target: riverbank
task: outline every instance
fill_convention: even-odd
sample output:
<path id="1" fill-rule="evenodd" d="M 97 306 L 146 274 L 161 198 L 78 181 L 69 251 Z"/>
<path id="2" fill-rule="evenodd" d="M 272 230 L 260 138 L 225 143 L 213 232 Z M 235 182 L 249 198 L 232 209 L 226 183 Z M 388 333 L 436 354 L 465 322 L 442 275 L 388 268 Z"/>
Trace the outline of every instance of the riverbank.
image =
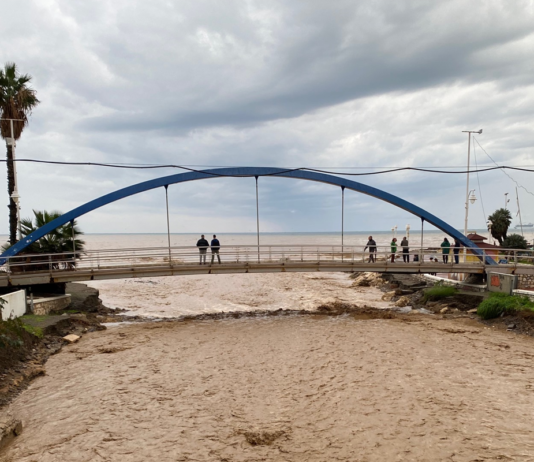
<path id="1" fill-rule="evenodd" d="M 8 408 L 23 419 L 26 430 L 14 441 L 1 461 L 103 460 L 126 461 L 230 460 L 234 461 L 413 460 L 429 461 L 491 459 L 530 460 L 534 454 L 531 426 L 534 373 L 530 366 L 534 353 L 531 338 L 485 327 L 471 318 L 450 319 L 418 313 L 404 313 L 356 308 L 323 310 L 324 314 L 233 318 L 134 324 L 85 335 L 80 343 L 67 346 L 47 363 L 47 375 L 37 381 Z"/>

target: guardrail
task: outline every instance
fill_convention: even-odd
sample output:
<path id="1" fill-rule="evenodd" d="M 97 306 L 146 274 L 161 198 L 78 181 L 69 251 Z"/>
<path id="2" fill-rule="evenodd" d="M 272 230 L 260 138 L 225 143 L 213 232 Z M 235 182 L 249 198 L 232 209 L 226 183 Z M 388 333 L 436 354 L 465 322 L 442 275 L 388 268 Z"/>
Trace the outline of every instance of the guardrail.
<path id="1" fill-rule="evenodd" d="M 362 246 L 316 245 L 263 245 L 257 246 L 244 245 L 240 246 L 221 246 L 218 255 L 208 247 L 201 252 L 197 247 L 193 246 L 90 250 L 82 252 L 70 252 L 58 254 L 27 254 L 8 257 L 0 270 L 7 273 L 91 270 L 134 267 L 191 265 L 204 263 L 218 265 L 220 256 L 221 264 L 240 263 L 268 264 L 290 262 L 307 262 L 366 263 L 381 262 L 387 265 L 406 263 L 423 265 L 427 263 L 446 263 L 450 265 L 463 264 L 486 266 L 487 257 L 493 258 L 499 263 L 509 265 L 534 264 L 533 252 L 519 249 L 504 249 L 497 255 L 494 250 L 487 253 L 484 249 L 474 248 L 461 249 L 457 255 L 451 248 L 449 254 L 443 254 L 440 248 L 412 248 L 408 254 L 402 252 L 401 248 L 393 257 L 389 246 L 377 246 L 377 252 L 363 251 Z"/>

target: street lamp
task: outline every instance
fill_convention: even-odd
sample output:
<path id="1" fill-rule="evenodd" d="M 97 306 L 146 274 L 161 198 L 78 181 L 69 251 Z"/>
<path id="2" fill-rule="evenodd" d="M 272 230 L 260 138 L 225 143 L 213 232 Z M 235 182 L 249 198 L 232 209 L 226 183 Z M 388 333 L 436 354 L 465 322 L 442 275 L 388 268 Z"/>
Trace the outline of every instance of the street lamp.
<path id="1" fill-rule="evenodd" d="M 471 204 L 475 204 L 474 203 L 477 199 L 474 192 L 476 191 L 474 190 L 473 189 L 470 193 L 469 202 L 470 200 Z"/>
<path id="2" fill-rule="evenodd" d="M 505 199 L 505 209 L 507 209 L 507 205 L 510 201 L 507 197 L 509 193 L 507 192 L 508 193 L 504 193 Z"/>
<path id="3" fill-rule="evenodd" d="M 20 213 L 20 195 L 19 195 L 17 190 L 15 189 L 11 195 L 11 198 L 16 205 L 17 215 L 17 220 L 18 238 L 19 242 L 22 238 L 21 228 Z"/>
<path id="4" fill-rule="evenodd" d="M 409 224 L 406 225 L 406 231 L 407 237 L 409 240 L 409 236 L 410 230 L 411 228 Z"/>

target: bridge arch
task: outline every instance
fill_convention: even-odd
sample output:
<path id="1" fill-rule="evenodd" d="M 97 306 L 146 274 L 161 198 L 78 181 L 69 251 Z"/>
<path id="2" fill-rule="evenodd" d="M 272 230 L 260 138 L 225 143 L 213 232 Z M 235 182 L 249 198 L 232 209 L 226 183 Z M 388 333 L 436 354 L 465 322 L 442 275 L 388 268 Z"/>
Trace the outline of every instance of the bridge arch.
<path id="1" fill-rule="evenodd" d="M 457 239 L 466 247 L 474 248 L 474 252 L 479 256 L 483 256 L 482 250 L 478 251 L 476 245 L 464 235 L 448 224 L 434 215 L 419 207 L 399 197 L 373 187 L 348 179 L 334 175 L 298 169 L 286 169 L 266 167 L 237 167 L 233 168 L 221 168 L 199 171 L 194 171 L 157 178 L 123 188 L 88 202 L 66 213 L 30 234 L 5 251 L 0 257 L 0 265 L 4 264 L 7 257 L 14 256 L 39 239 L 58 227 L 66 224 L 79 217 L 105 205 L 142 192 L 183 182 L 224 177 L 277 177 L 299 179 L 324 183 L 341 187 L 368 195 L 389 203 L 409 212 L 434 226 L 453 238 Z M 491 257 L 486 256 L 486 264 L 497 264 Z"/>

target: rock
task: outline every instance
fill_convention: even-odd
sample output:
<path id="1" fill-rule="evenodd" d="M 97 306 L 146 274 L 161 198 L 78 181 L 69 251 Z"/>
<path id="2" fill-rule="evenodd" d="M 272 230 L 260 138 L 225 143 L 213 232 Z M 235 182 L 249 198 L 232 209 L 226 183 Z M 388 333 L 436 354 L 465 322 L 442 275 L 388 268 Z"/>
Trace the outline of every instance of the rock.
<path id="1" fill-rule="evenodd" d="M 441 309 L 440 312 L 442 314 L 444 314 L 448 312 L 449 310 L 449 308 L 447 307 L 445 307 Z"/>
<path id="2" fill-rule="evenodd" d="M 507 329 L 515 329 L 516 327 L 517 326 L 513 323 L 507 325 Z"/>
<path id="3" fill-rule="evenodd" d="M 401 296 L 395 303 L 395 306 L 399 307 L 403 307 L 407 306 L 410 302 L 409 298 L 405 296 Z"/>
<path id="4" fill-rule="evenodd" d="M 477 309 L 475 308 L 476 309 L 471 309 L 466 312 L 468 313 L 476 314 L 477 313 Z"/>
<path id="5" fill-rule="evenodd" d="M 73 343 L 77 342 L 81 337 L 77 335 L 71 334 L 68 335 L 63 337 L 63 339 L 67 341 L 67 342 L 72 344 Z"/>

